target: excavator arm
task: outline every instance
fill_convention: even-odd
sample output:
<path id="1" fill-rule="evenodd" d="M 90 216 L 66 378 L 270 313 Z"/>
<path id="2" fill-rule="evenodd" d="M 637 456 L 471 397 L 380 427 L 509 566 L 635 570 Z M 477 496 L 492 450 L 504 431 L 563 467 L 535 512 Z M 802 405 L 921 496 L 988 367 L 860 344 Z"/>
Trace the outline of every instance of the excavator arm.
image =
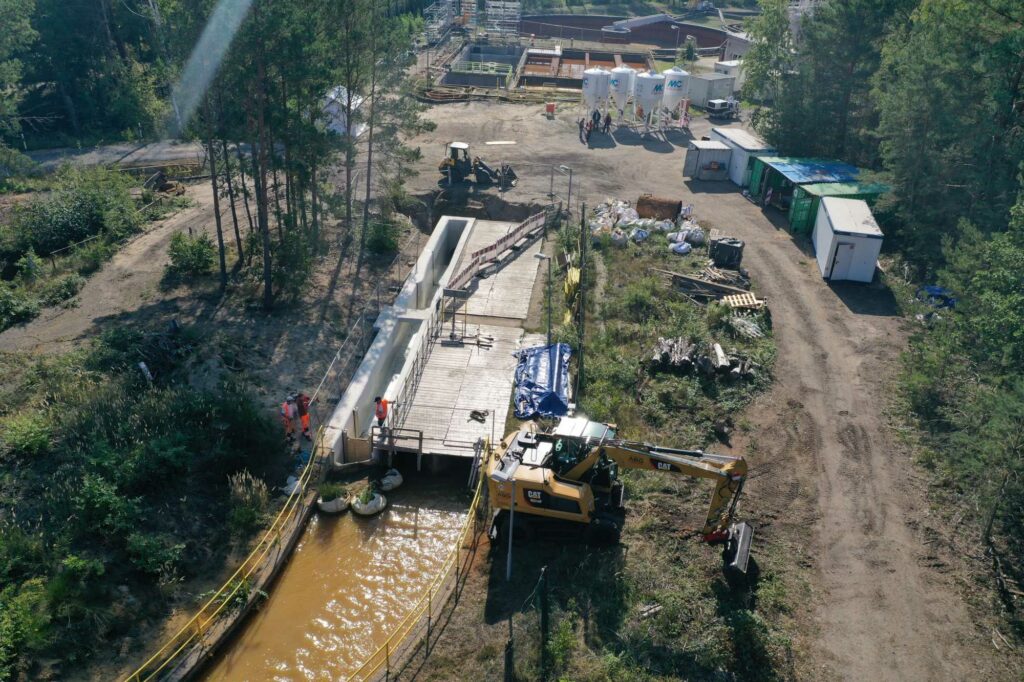
<path id="1" fill-rule="evenodd" d="M 747 473 L 747 466 L 744 458 L 719 455 L 697 451 L 663 448 L 640 443 L 621 442 L 597 447 L 598 457 L 604 456 L 624 468 L 643 469 L 713 480 L 715 484 L 702 533 L 707 541 L 718 541 L 726 538 L 736 504 Z"/>

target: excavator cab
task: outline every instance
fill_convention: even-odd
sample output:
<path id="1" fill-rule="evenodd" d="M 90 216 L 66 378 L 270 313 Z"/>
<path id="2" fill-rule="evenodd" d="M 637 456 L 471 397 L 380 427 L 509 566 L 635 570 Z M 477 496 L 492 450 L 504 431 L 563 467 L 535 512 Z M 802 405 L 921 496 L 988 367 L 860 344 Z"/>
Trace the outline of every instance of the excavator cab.
<path id="1" fill-rule="evenodd" d="M 445 157 L 439 165 L 439 170 L 445 177 L 449 185 L 465 181 L 473 171 L 473 164 L 469 155 L 469 145 L 464 142 L 453 142 L 447 143 Z"/>

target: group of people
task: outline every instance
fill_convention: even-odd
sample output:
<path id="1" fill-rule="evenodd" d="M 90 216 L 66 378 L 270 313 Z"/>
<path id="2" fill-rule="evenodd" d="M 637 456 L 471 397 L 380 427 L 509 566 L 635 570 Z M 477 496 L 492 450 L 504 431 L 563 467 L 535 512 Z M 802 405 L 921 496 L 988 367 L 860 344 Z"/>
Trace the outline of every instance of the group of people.
<path id="1" fill-rule="evenodd" d="M 309 432 L 310 426 L 310 417 L 309 408 L 312 400 L 303 393 L 290 394 L 280 406 L 280 413 L 289 446 L 295 442 L 297 429 L 300 425 L 302 437 L 308 441 L 313 441 Z"/>
<path id="2" fill-rule="evenodd" d="M 578 120 L 579 134 L 581 143 L 588 144 L 592 133 L 596 130 L 600 128 L 604 134 L 608 134 L 612 123 L 612 118 L 610 112 L 605 115 L 603 121 L 603 125 L 600 111 L 595 109 L 590 118 L 586 120 L 582 118 Z"/>
<path id="3" fill-rule="evenodd" d="M 310 433 L 310 410 L 311 400 L 305 393 L 300 392 L 295 394 L 289 394 L 280 406 L 279 412 L 282 419 L 288 445 L 294 445 L 297 431 L 301 425 L 302 438 L 308 441 L 312 441 Z M 389 404 L 387 400 L 377 395 L 374 400 L 374 416 L 379 427 L 383 428 L 387 420 Z"/>

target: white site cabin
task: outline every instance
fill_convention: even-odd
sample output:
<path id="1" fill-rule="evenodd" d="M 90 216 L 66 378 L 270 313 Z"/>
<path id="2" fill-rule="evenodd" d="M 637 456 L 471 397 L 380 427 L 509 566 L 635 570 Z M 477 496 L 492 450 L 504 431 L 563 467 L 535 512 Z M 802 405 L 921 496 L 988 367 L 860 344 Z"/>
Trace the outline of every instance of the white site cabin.
<path id="1" fill-rule="evenodd" d="M 868 283 L 872 281 L 883 240 L 883 235 L 866 202 L 862 200 L 834 197 L 824 197 L 821 201 L 812 236 L 817 261 L 822 277 L 829 281 L 847 280 Z"/>

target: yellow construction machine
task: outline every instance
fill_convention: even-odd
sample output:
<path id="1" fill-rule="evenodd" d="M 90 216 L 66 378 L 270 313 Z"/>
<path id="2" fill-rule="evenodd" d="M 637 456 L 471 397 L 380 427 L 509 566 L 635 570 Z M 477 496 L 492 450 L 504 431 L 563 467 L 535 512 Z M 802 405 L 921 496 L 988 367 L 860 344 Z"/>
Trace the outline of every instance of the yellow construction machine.
<path id="1" fill-rule="evenodd" d="M 561 526 L 576 529 L 583 525 L 585 539 L 591 542 L 617 542 L 625 519 L 624 488 L 619 476 L 619 468 L 642 469 L 713 480 L 714 486 L 709 509 L 701 533 L 706 542 L 724 544 L 723 559 L 727 574 L 746 574 L 754 529 L 747 523 L 732 523 L 736 506 L 748 470 L 743 457 L 712 454 L 697 450 L 675 449 L 618 439 L 612 426 L 579 418 L 562 418 L 552 433 L 539 433 L 533 424 L 507 436 L 487 459 L 485 465 L 490 503 L 494 513 L 491 529 L 492 540 L 501 541 L 511 529 L 513 541 L 528 540 L 538 533 Z"/>

